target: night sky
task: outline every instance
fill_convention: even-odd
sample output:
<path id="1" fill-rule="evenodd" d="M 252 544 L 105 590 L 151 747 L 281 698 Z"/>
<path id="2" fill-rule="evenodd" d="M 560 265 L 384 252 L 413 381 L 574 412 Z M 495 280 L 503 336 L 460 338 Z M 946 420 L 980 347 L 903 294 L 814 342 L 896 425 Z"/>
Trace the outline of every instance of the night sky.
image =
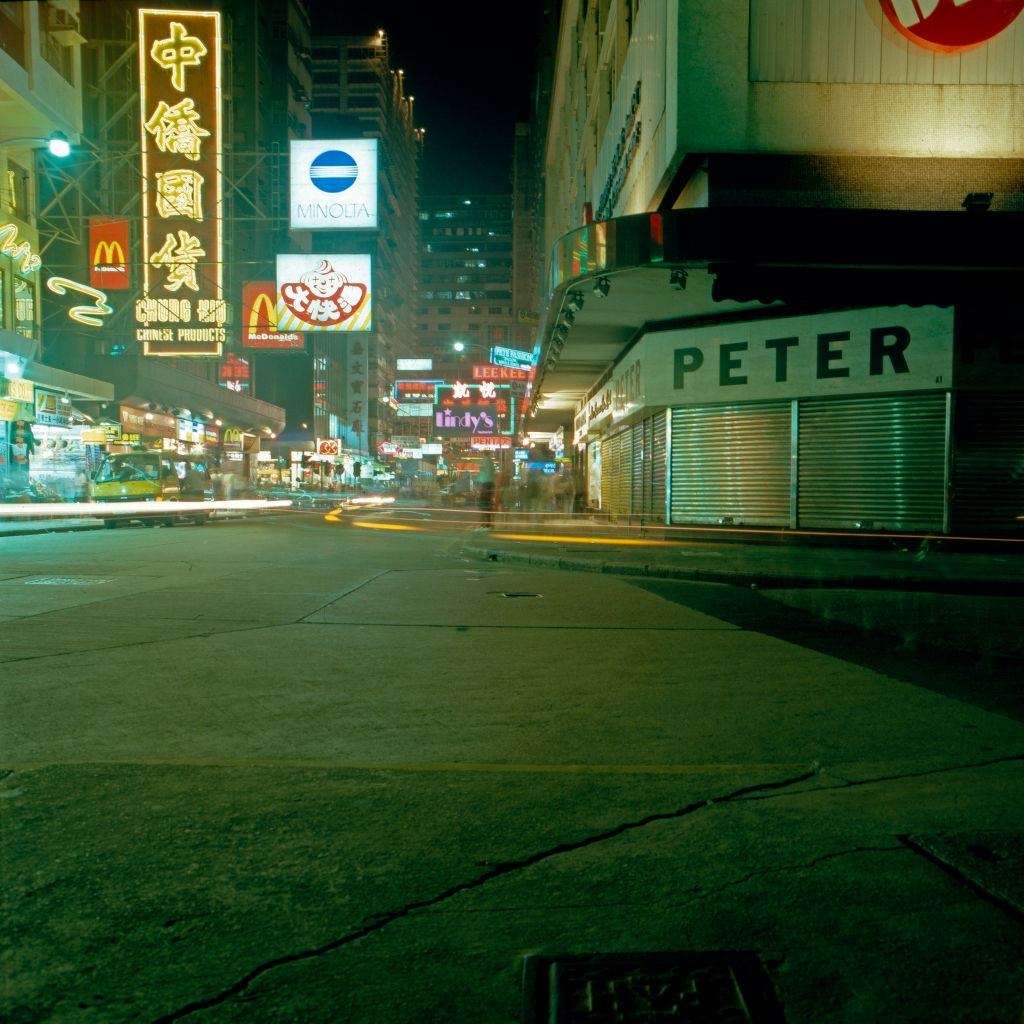
<path id="1" fill-rule="evenodd" d="M 427 129 L 421 188 L 425 193 L 510 191 L 512 142 L 515 122 L 529 120 L 540 26 L 540 0 L 522 0 L 513 6 L 517 16 L 509 17 L 509 7 L 501 7 L 497 29 L 490 15 L 500 10 L 479 0 L 457 0 L 443 4 L 394 0 L 382 0 L 357 8 L 324 0 L 308 0 L 314 34 L 370 35 L 383 27 L 389 39 L 391 67 L 405 71 L 406 93 L 415 96 L 415 125 Z"/>

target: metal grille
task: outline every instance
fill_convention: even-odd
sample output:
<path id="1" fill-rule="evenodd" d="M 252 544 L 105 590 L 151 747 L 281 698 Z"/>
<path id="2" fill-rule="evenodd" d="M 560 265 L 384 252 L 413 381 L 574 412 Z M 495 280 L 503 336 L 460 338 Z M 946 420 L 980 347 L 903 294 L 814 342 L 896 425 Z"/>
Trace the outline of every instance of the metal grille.
<path id="1" fill-rule="evenodd" d="M 1024 394 L 1006 392 L 1002 393 L 959 393 L 955 395 L 953 411 L 952 510 L 952 527 L 955 532 L 981 531 L 1005 534 L 1024 530 L 1024 521 L 1016 518 L 1024 514 Z"/>
<path id="2" fill-rule="evenodd" d="M 632 429 L 627 429 L 602 440 L 602 510 L 616 519 L 629 516 L 632 485 Z"/>
<path id="3" fill-rule="evenodd" d="M 632 494 L 631 515 L 647 521 L 665 522 L 666 438 L 666 413 L 659 413 L 635 425 L 632 430 Z"/>
<path id="4" fill-rule="evenodd" d="M 945 467 L 946 395 L 942 393 L 850 399 L 826 398 L 799 402 L 798 515 L 799 526 L 905 530 L 943 530 Z"/>
<path id="5" fill-rule="evenodd" d="M 723 524 L 788 525 L 790 516 L 790 402 L 765 402 L 740 405 L 677 409 L 672 411 L 672 474 L 671 521 Z"/>

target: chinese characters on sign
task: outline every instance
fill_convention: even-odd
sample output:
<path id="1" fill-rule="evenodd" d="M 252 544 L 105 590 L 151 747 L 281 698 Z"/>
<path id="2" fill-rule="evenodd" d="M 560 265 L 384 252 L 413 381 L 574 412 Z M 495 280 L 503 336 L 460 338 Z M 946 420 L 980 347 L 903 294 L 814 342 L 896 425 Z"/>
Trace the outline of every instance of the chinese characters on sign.
<path id="1" fill-rule="evenodd" d="M 219 11 L 139 10 L 139 39 L 142 167 L 144 182 L 142 201 L 143 297 L 136 301 L 137 336 L 147 355 L 219 357 L 227 337 L 228 308 L 223 298 L 221 199 L 221 43 Z"/>
<path id="2" fill-rule="evenodd" d="M 279 329 L 306 332 L 334 331 L 341 332 L 369 331 L 372 327 L 371 258 L 369 254 L 321 255 L 294 254 L 277 256 L 278 295 L 277 318 Z"/>

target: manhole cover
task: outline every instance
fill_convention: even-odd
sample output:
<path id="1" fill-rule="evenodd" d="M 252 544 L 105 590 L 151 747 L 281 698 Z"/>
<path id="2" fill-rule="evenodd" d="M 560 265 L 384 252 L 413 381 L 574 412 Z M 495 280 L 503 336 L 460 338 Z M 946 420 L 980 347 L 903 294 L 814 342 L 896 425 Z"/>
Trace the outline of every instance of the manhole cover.
<path id="1" fill-rule="evenodd" d="M 613 954 L 527 957 L 524 962 L 524 1024 L 694 1024 L 782 1024 L 784 1019 L 767 974 L 757 957 L 751 953 L 726 951 L 646 954 Z"/>
<path id="2" fill-rule="evenodd" d="M 65 586 L 84 586 L 102 584 L 112 582 L 108 579 L 71 577 L 43 577 L 24 581 L 26 585 Z"/>
<path id="3" fill-rule="evenodd" d="M 491 593 L 500 593 L 501 596 L 505 598 L 541 598 L 543 595 L 531 592 L 488 592 Z"/>

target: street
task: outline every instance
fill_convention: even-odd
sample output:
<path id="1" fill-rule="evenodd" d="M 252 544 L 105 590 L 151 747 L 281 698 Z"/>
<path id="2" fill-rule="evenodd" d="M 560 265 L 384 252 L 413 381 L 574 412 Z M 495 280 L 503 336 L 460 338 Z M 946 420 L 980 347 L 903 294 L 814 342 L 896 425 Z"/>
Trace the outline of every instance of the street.
<path id="1" fill-rule="evenodd" d="M 1000 671 L 866 649 L 837 627 L 817 629 L 792 601 L 713 583 L 679 583 L 482 560 L 466 551 L 471 531 L 357 529 L 309 513 L 182 527 L 14 536 L 1 538 L 0 857 L 6 912 L 0 1017 L 15 1024 L 40 1021 L 513 1022 L 525 1019 L 522 972 L 527 955 L 742 950 L 757 954 L 788 1021 L 1016 1021 L 1024 996 L 1023 734 L 1020 696 Z"/>

